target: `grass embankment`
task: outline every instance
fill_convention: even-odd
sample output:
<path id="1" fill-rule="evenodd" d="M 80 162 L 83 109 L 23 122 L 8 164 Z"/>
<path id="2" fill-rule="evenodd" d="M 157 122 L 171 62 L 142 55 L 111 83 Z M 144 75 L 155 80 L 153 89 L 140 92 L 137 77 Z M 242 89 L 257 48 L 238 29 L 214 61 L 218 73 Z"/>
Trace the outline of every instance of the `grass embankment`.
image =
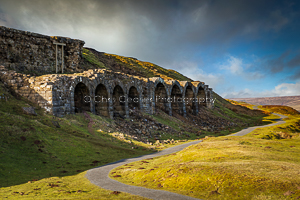
<path id="1" fill-rule="evenodd" d="M 139 142 L 118 131 L 114 121 L 103 117 L 94 115 L 90 113 L 82 114 L 70 115 L 63 118 L 57 118 L 51 115 L 44 113 L 42 109 L 28 101 L 15 95 L 13 96 L 0 82 L 0 131 L 0 157 L 1 161 L 0 166 L 0 198 L 8 197 L 13 199 L 20 198 L 39 198 L 43 199 L 76 198 L 117 198 L 115 194 L 110 194 L 111 191 L 103 190 L 91 184 L 84 176 L 84 171 L 91 168 L 125 158 L 148 154 L 156 150 L 163 149 L 176 144 L 176 140 L 183 142 L 187 139 L 195 139 L 200 137 L 195 127 L 188 127 L 184 121 L 169 116 L 162 112 L 151 117 L 158 122 L 169 126 L 175 130 L 181 130 L 185 134 L 177 135 L 167 134 L 161 133 L 160 140 L 175 139 L 174 143 L 170 142 L 151 145 Z M 236 116 L 233 111 L 227 108 L 223 108 L 220 103 L 220 107 L 216 112 L 225 117 L 232 120 Z M 228 134 L 236 128 L 232 127 L 219 132 L 201 131 L 201 137 L 208 135 Z M 32 116 L 23 113 L 22 107 L 32 106 L 36 107 L 37 116 Z M 117 194 L 118 198 L 137 198 L 137 197 L 122 193 Z M 249 121 L 248 117 L 241 116 L 242 122 Z M 260 119 L 261 115 L 255 118 L 254 122 Z M 184 131 L 187 127 L 189 131 Z"/>
<path id="2" fill-rule="evenodd" d="M 97 59 L 97 58 L 92 52 L 85 48 L 83 48 L 83 52 L 82 53 L 83 57 L 86 62 L 86 65 L 92 65 L 87 67 L 93 69 L 96 68 L 102 68 L 107 69 L 103 63 Z"/>
<path id="3" fill-rule="evenodd" d="M 189 147 L 178 153 L 148 160 L 131 163 L 125 166 L 122 166 L 111 172 L 110 176 L 120 175 L 116 180 L 123 182 L 127 184 L 136 185 L 150 188 L 166 190 L 203 199 L 291 199 L 300 198 L 300 156 L 300 116 L 296 113 L 292 112 L 288 112 L 290 115 L 285 124 L 277 126 L 257 129 L 246 136 L 238 137 L 212 137 L 204 139 L 202 143 Z M 271 110 L 281 113 L 283 109 L 274 109 Z M 271 116 L 269 120 L 275 117 Z M 265 109 L 270 112 L 270 109 Z"/>
<path id="4" fill-rule="evenodd" d="M 135 58 L 100 52 L 90 48 L 83 48 L 83 57 L 87 62 L 85 67 L 90 69 L 89 64 L 94 68 L 104 68 L 129 74 L 143 77 L 147 78 L 156 77 L 160 77 L 167 80 L 175 79 L 181 81 L 192 81 L 191 79 L 174 70 L 164 68 L 152 63 L 148 62 L 141 61 Z"/>
<path id="5" fill-rule="evenodd" d="M 141 147 L 137 141 L 119 140 L 111 135 L 114 134 L 113 121 L 90 113 L 71 115 L 64 118 L 57 118 L 44 112 L 41 108 L 17 96 L 13 96 L 0 82 L 0 161 L 0 195 L 1 199 L 6 197 L 14 199 L 21 197 L 36 198 L 36 194 L 40 199 L 77 197 L 80 198 L 88 198 L 92 196 L 96 198 L 107 195 L 112 191 L 102 190 L 97 187 L 89 183 L 87 179 L 83 177 L 83 171 L 98 166 L 125 158 L 133 157 L 154 152 L 146 146 Z M 30 106 L 36 106 L 37 116 L 28 115 L 23 113 L 22 107 L 27 107 Z M 120 198 L 129 198 L 128 194 L 119 194 Z M 35 183 L 28 183 L 30 181 Z M 62 183 L 55 183 L 58 181 Z"/>
<path id="6" fill-rule="evenodd" d="M 41 180 L 37 181 L 31 181 L 29 183 L 3 188 L 0 189 L 0 197 L 4 199 L 67 199 L 115 199 L 119 200 L 124 199 L 131 199 L 142 200 L 148 198 L 143 198 L 139 196 L 133 195 L 126 193 L 115 191 L 106 190 L 99 187 L 89 182 L 89 180 L 85 178 L 85 171 L 76 175 L 70 176 L 45 178 Z"/>

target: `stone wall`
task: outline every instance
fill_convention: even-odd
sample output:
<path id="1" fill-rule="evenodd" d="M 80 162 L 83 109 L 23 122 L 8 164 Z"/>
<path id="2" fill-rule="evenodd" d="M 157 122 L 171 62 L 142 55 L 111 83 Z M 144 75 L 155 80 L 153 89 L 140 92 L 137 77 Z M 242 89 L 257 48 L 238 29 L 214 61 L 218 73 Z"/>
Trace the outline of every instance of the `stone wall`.
<path id="1" fill-rule="evenodd" d="M 62 45 L 58 45 L 57 50 L 57 55 L 58 71 L 62 72 L 62 60 L 64 63 L 65 68 L 64 72 L 75 72 L 76 69 L 82 61 L 82 50 L 84 43 L 84 41 L 62 37 L 52 36 L 48 36 L 30 32 L 18 30 L 1 26 L 0 27 L 0 64 L 19 72 L 30 72 L 33 74 L 49 74 L 56 73 L 56 47 L 55 43 L 64 44 L 63 49 L 63 61 L 62 58 Z"/>
<path id="2" fill-rule="evenodd" d="M 11 89 L 16 93 L 23 97 L 24 97 L 33 102 L 38 104 L 38 105 L 46 110 L 46 111 L 51 112 L 53 107 L 52 102 L 52 87 L 54 83 L 50 81 L 48 76 L 32 77 L 29 75 L 18 73 L 14 71 L 6 69 L 4 66 L 0 66 L 0 81 L 2 81 L 6 86 L 7 87 Z"/>
<path id="3" fill-rule="evenodd" d="M 116 116 L 129 117 L 132 109 L 137 109 L 150 114 L 156 113 L 157 109 L 162 109 L 171 116 L 173 111 L 186 117 L 187 112 L 197 114 L 200 106 L 205 106 L 211 108 L 214 104 L 209 100 L 205 99 L 205 102 L 170 102 L 165 99 L 156 99 L 159 98 L 196 98 L 199 96 L 203 98 L 212 98 L 212 89 L 202 82 L 192 82 L 172 80 L 166 82 L 160 78 L 150 78 L 150 79 L 102 69 L 95 69 L 86 71 L 82 73 L 68 74 L 52 74 L 40 76 L 33 76 L 17 73 L 2 66 L 0 68 L 0 80 L 15 91 L 18 94 L 38 104 L 48 112 L 56 116 L 62 117 L 68 114 L 72 114 L 79 112 L 87 111 L 112 118 Z M 138 98 L 138 102 L 125 101 L 120 104 L 118 99 L 113 99 L 121 97 L 127 100 L 132 97 Z M 107 100 L 101 102 L 101 98 Z"/>
<path id="4" fill-rule="evenodd" d="M 17 30 L 0 26 L 0 79 L 6 86 L 11 88 L 18 94 L 36 103 L 48 112 L 60 117 L 78 112 L 87 111 L 112 118 L 116 116 L 123 117 L 129 117 L 132 111 L 136 109 L 152 114 L 160 109 L 171 115 L 175 112 L 184 116 L 188 113 L 197 114 L 200 106 L 213 107 L 212 96 L 212 89 L 200 81 L 191 82 L 172 80 L 165 80 L 159 77 L 149 78 L 144 78 L 113 71 L 101 69 L 96 69 L 85 71 L 82 73 L 72 73 L 76 71 L 82 71 L 79 65 L 83 62 L 82 55 L 83 41 L 68 38 L 47 36 L 29 32 Z M 200 99 L 204 100 L 200 102 L 182 101 L 168 101 L 171 99 L 186 98 L 191 99 Z M 69 72 L 64 74 L 57 74 L 55 69 L 58 65 L 58 72 L 62 72 L 62 64 L 64 64 L 64 72 Z M 47 75 L 37 76 L 28 75 L 27 71 L 30 74 L 45 74 Z M 130 99 L 138 99 L 138 102 L 130 101 Z"/>

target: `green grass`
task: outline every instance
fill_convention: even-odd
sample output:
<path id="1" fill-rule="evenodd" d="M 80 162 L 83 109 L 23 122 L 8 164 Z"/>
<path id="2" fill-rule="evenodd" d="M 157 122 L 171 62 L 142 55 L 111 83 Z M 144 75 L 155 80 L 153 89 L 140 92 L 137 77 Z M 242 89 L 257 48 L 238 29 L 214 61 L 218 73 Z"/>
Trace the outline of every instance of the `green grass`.
<path id="1" fill-rule="evenodd" d="M 86 118 L 84 114 L 69 115 L 64 118 L 58 118 L 45 113 L 41 108 L 25 99 L 12 95 L 0 82 L 0 96 L 5 98 L 0 100 L 0 134 L 1 138 L 0 143 L 0 197 L 8 197 L 14 199 L 21 197 L 28 197 L 28 199 L 35 197 L 42 199 L 77 198 L 97 198 L 101 195 L 101 199 L 124 199 L 137 198 L 134 196 L 125 194 L 111 195 L 111 191 L 103 190 L 90 184 L 88 180 L 84 178 L 83 171 L 121 159 L 152 153 L 154 151 L 159 150 L 194 139 L 199 138 L 196 134 L 197 131 L 195 127 L 191 127 L 184 122 L 168 115 L 162 112 L 151 117 L 156 121 L 169 126 L 175 130 L 189 134 L 189 137 L 159 132 L 161 135 L 160 140 L 175 139 L 175 144 L 160 144 L 150 145 L 135 141 L 117 130 L 114 121 L 104 117 L 98 116 L 88 113 L 92 121 Z M 216 133 L 206 131 L 202 131 L 201 137 L 223 134 L 226 135 L 242 127 L 233 127 Z M 30 116 L 23 113 L 22 107 L 32 106 L 36 107 L 37 116 Z M 231 109 L 222 110 L 221 114 L 233 119 L 235 115 Z M 249 122 L 258 120 L 258 116 L 247 118 Z M 52 121 L 59 122 L 60 128 L 55 127 Z M 51 184 L 59 185 L 51 188 Z"/>
<path id="2" fill-rule="evenodd" d="M 121 175 L 121 177 L 115 179 L 127 184 L 141 186 L 156 189 L 161 189 L 170 191 L 203 199 L 294 199 L 300 196 L 300 180 L 299 176 L 300 166 L 300 119 L 298 115 L 293 115 L 282 125 L 257 129 L 246 136 L 238 137 L 213 137 L 207 138 L 201 143 L 189 147 L 178 153 L 148 160 L 131 163 L 125 166 L 121 166 L 111 172 L 110 176 Z M 263 137 L 271 132 L 280 135 L 290 135 L 289 139 L 283 139 L 286 137 Z M 271 121 L 277 117 L 271 116 L 265 119 Z"/>
<path id="3" fill-rule="evenodd" d="M 95 68 L 94 67 L 107 69 L 103 63 L 97 59 L 97 57 L 91 52 L 87 49 L 85 48 L 83 48 L 83 52 L 82 54 L 84 59 L 89 63 L 93 65 L 94 66 L 91 68 Z"/>
<path id="4" fill-rule="evenodd" d="M 262 106 L 257 106 L 261 109 L 266 111 L 271 112 L 277 113 L 285 115 L 300 116 L 300 113 L 296 110 L 292 108 L 287 106 L 283 106 L 269 105 L 266 105 Z"/>
<path id="5" fill-rule="evenodd" d="M 31 181 L 27 183 L 19 185 L 3 188 L 0 189 L 0 195 L 1 199 L 119 199 L 117 200 L 126 199 L 132 199 L 141 200 L 146 198 L 141 197 L 122 192 L 120 193 L 115 193 L 111 191 L 103 189 L 89 182 L 89 180 L 85 178 L 85 171 L 76 175 L 70 176 L 45 178 L 41 180 L 35 181 Z"/>
<path id="6" fill-rule="evenodd" d="M 140 76 L 148 78 L 155 77 L 160 77 L 164 79 L 173 79 L 181 81 L 190 81 L 192 80 L 188 78 L 181 74 L 176 71 L 167 69 L 164 68 L 149 62 L 147 62 L 141 61 L 135 58 L 127 57 L 111 54 L 105 53 L 104 56 L 114 60 L 114 62 L 118 64 L 123 66 L 125 68 L 130 69 L 138 73 L 139 73 Z"/>
<path id="7" fill-rule="evenodd" d="M 136 198 L 130 195 L 108 195 L 112 191 L 102 190 L 95 186 L 87 185 L 88 180 L 78 173 L 80 173 L 89 169 L 125 158 L 129 158 L 151 153 L 155 151 L 144 144 L 143 146 L 134 140 L 128 142 L 120 140 L 110 134 L 115 133 L 114 122 L 106 118 L 88 113 L 93 121 L 92 123 L 82 114 L 70 115 L 63 118 L 58 118 L 46 113 L 36 105 L 24 99 L 17 96 L 13 96 L 0 82 L 0 160 L 0 198 L 7 196 L 12 199 L 26 196 L 16 195 L 14 191 L 24 192 L 30 200 L 36 194 L 40 199 L 51 198 L 56 199 L 68 195 L 64 198 L 79 196 L 85 196 L 85 193 L 79 194 L 73 192 L 69 195 L 64 192 L 73 191 L 78 191 L 74 188 L 81 188 L 78 190 L 87 191 L 87 197 L 99 198 L 102 193 L 107 195 L 102 198 L 123 199 Z M 22 107 L 32 106 L 36 107 L 37 116 L 31 116 L 23 113 Z M 59 188 L 52 188 L 44 185 L 53 179 L 53 181 L 59 180 L 63 180 L 64 184 L 60 184 Z M 53 123 L 53 121 L 59 122 L 60 128 L 57 128 Z M 39 180 L 30 185 L 28 181 Z M 34 187 L 42 189 L 34 191 Z M 63 190 L 63 192 L 56 192 L 59 190 Z"/>

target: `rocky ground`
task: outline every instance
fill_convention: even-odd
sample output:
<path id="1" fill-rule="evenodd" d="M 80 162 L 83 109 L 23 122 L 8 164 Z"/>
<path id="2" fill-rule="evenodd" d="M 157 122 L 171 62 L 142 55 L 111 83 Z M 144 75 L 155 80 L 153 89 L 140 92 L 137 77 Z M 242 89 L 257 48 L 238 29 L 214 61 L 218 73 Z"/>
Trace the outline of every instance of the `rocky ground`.
<path id="1" fill-rule="evenodd" d="M 236 129 L 234 127 L 247 126 L 248 124 L 239 119 L 229 117 L 218 108 L 214 108 L 215 112 L 219 112 L 220 116 L 215 115 L 210 109 L 204 107 L 199 109 L 201 110 L 197 116 L 188 113 L 186 118 L 177 113 L 173 113 L 173 116 L 170 116 L 160 110 L 158 110 L 156 115 L 152 116 L 133 110 L 130 111 L 130 119 L 115 118 L 113 127 L 116 131 L 124 134 L 134 139 L 145 143 L 152 144 L 158 141 L 162 143 L 170 143 L 174 142 L 173 138 L 182 139 L 189 139 L 193 135 L 201 138 L 205 133 L 209 133 L 217 135 L 222 135 L 221 131 L 226 130 L 231 131 Z M 172 121 L 176 123 L 176 125 L 167 125 L 156 120 L 156 116 L 161 119 L 165 119 L 167 121 Z M 170 139 L 166 141 L 164 136 L 168 136 Z"/>

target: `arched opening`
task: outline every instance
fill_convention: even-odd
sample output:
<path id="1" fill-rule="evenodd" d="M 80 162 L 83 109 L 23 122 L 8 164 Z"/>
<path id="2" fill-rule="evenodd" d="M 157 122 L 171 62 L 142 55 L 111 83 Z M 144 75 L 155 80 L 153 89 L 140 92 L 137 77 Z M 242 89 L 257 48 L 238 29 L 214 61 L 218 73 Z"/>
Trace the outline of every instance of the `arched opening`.
<path id="1" fill-rule="evenodd" d="M 137 90 L 136 87 L 132 86 L 129 90 L 128 97 L 128 105 L 129 109 L 134 110 L 136 110 L 140 108 L 139 95 Z"/>
<path id="2" fill-rule="evenodd" d="M 172 113 L 174 113 L 175 112 L 180 114 L 183 115 L 183 103 L 182 94 L 179 87 L 176 85 L 174 85 L 171 92 L 171 101 Z"/>
<path id="3" fill-rule="evenodd" d="M 197 96 L 197 101 L 199 106 L 206 106 L 206 97 L 204 88 L 200 87 L 199 88 Z"/>
<path id="4" fill-rule="evenodd" d="M 109 104 L 108 93 L 106 88 L 103 84 L 99 84 L 96 88 L 95 93 L 95 110 L 97 115 L 106 116 L 104 117 L 109 117 L 109 109 L 108 111 Z"/>
<path id="5" fill-rule="evenodd" d="M 75 113 L 80 113 L 85 111 L 89 111 L 90 113 L 90 104 L 91 100 L 89 90 L 87 86 L 83 83 L 81 82 L 77 84 L 75 88 L 74 97 L 75 109 Z"/>
<path id="6" fill-rule="evenodd" d="M 165 86 L 161 83 L 158 83 L 155 89 L 155 98 L 154 96 L 155 104 L 155 108 L 162 110 L 165 112 L 167 112 L 167 94 Z"/>
<path id="7" fill-rule="evenodd" d="M 187 86 L 185 93 L 185 100 L 186 112 L 191 114 L 195 113 L 194 111 L 195 109 L 194 94 L 191 86 L 189 86 L 191 85 Z"/>
<path id="8" fill-rule="evenodd" d="M 118 85 L 114 87 L 113 94 L 113 109 L 114 117 L 119 117 L 124 118 L 126 114 L 125 109 L 125 97 L 123 89 Z"/>

